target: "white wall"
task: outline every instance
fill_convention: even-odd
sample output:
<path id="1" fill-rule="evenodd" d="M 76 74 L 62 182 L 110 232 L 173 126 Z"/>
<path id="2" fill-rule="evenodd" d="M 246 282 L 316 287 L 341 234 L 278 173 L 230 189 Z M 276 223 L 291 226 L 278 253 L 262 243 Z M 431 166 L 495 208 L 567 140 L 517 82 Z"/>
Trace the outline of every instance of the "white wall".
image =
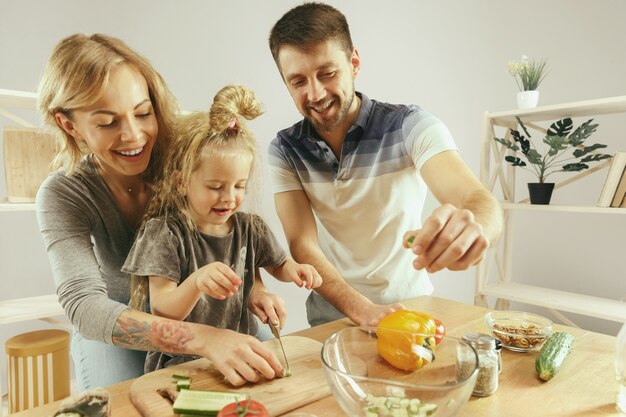
<path id="1" fill-rule="evenodd" d="M 551 104 L 626 94 L 626 2 L 619 0 L 578 1 L 508 0 L 442 1 L 395 0 L 384 2 L 369 0 L 329 1 L 346 14 L 363 63 L 356 87 L 373 98 L 396 103 L 417 103 L 446 121 L 471 169 L 478 174 L 481 113 L 513 108 L 517 86 L 507 71 L 507 62 L 523 55 L 548 59 L 550 72 L 541 87 L 540 104 Z M 254 89 L 266 106 L 266 115 L 251 123 L 263 150 L 278 130 L 294 123 L 299 117 L 271 59 L 266 40 L 272 24 L 297 1 L 265 2 L 249 0 L 214 1 L 114 0 L 105 1 L 59 0 L 52 2 L 29 0 L 0 0 L 0 88 L 35 91 L 44 63 L 58 39 L 75 32 L 104 32 L 121 38 L 149 58 L 166 79 L 185 110 L 207 109 L 215 92 L 228 83 L 243 83 Z M 521 240 L 516 245 L 515 267 L 527 281 L 540 280 L 544 285 L 619 299 L 626 294 L 624 263 L 619 261 L 625 250 L 622 230 L 626 230 L 626 216 L 556 215 L 523 217 L 516 222 Z M 54 291 L 46 256 L 36 225 L 34 213 L 1 213 L 0 218 L 0 299 L 45 294 Z M 436 295 L 469 303 L 473 302 L 474 270 L 454 273 L 446 271 L 433 275 Z M 306 292 L 284 284 L 269 284 L 286 299 L 289 312 L 287 332 L 307 327 L 303 306 Z M 589 177 L 582 186 L 556 191 L 555 202 L 573 201 L 594 204 L 603 180 L 604 172 Z M 609 145 L 609 151 L 626 150 L 625 131 L 610 119 L 598 129 L 597 140 Z M 260 212 L 282 240 L 282 230 L 275 214 L 269 181 L 264 173 Z M 616 334 L 616 324 L 587 319 L 581 323 L 591 329 Z M 24 329 L 23 325 L 0 328 L 0 342 Z M 35 113 L 21 112 L 22 116 L 37 122 Z M 0 175 L 0 196 L 5 194 L 4 178 Z"/>

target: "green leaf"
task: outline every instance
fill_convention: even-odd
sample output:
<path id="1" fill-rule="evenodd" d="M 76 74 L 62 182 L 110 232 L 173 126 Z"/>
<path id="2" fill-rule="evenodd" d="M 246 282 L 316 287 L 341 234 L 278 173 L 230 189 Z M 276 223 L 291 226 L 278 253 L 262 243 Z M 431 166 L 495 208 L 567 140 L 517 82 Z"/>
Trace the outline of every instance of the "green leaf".
<path id="1" fill-rule="evenodd" d="M 530 141 L 527 139 L 516 130 L 511 129 L 511 133 L 515 141 L 519 143 L 523 154 L 526 155 L 530 149 Z"/>
<path id="2" fill-rule="evenodd" d="M 551 124 L 547 132 L 547 136 L 566 136 L 571 130 L 573 126 L 573 122 L 571 118 L 565 118 L 555 122 Z"/>
<path id="3" fill-rule="evenodd" d="M 598 124 L 590 124 L 593 120 L 592 118 L 577 128 L 570 136 L 569 139 L 570 143 L 574 146 L 577 146 L 583 143 L 585 139 L 589 137 L 593 133 L 597 130 Z"/>
<path id="4" fill-rule="evenodd" d="M 530 149 L 526 155 L 526 156 L 529 162 L 536 165 L 542 165 L 542 155 L 537 152 L 536 150 L 532 149 L 531 150 Z"/>
<path id="5" fill-rule="evenodd" d="M 512 142 L 506 139 L 502 138 L 494 138 L 494 140 L 495 140 L 503 145 L 509 149 L 514 151 L 518 151 L 520 148 Z"/>
<path id="6" fill-rule="evenodd" d="M 550 147 L 549 155 L 552 156 L 556 155 L 560 151 L 567 149 L 569 145 L 568 138 L 564 136 L 547 135 L 542 141 Z"/>
<path id="7" fill-rule="evenodd" d="M 595 144 L 590 146 L 589 146 L 582 149 L 579 148 L 575 149 L 573 153 L 574 157 L 581 157 L 597 149 L 606 148 L 607 146 L 608 145 L 599 144 Z"/>
<path id="8" fill-rule="evenodd" d="M 593 155 L 589 155 L 582 159 L 581 160 L 580 162 L 595 162 L 611 158 L 611 155 L 605 154 L 591 154 Z"/>
<path id="9" fill-rule="evenodd" d="M 504 159 L 508 162 L 510 163 L 514 166 L 518 166 L 522 167 L 528 165 L 518 157 L 508 156 L 507 155 Z"/>
<path id="10" fill-rule="evenodd" d="M 567 164 L 562 167 L 562 171 L 571 172 L 575 172 L 584 170 L 588 168 L 589 168 L 589 166 L 583 163 L 573 163 L 571 164 Z"/>
<path id="11" fill-rule="evenodd" d="M 530 138 L 531 136 L 529 132 L 524 124 L 520 118 L 516 116 L 517 121 L 518 123 L 522 128 L 526 135 Z"/>

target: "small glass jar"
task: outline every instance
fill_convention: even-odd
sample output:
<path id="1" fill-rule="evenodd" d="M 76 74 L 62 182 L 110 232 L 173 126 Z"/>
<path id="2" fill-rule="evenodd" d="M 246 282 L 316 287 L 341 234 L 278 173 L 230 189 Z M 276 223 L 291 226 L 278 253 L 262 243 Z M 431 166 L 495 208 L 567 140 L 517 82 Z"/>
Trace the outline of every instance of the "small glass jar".
<path id="1" fill-rule="evenodd" d="M 501 369 L 499 351 L 497 348 L 496 339 L 489 335 L 482 333 L 470 333 L 463 336 L 463 340 L 467 342 L 476 350 L 479 361 L 478 367 L 479 367 L 475 386 L 472 395 L 483 397 L 493 394 L 497 389 L 499 385 L 499 373 Z"/>

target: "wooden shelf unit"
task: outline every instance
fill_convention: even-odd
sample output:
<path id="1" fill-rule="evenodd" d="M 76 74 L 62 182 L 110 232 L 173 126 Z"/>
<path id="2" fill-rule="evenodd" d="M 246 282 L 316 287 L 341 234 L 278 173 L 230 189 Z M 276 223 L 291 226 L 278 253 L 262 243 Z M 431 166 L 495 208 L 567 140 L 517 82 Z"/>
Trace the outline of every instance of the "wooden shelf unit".
<path id="1" fill-rule="evenodd" d="M 527 198 L 520 200 L 515 199 L 515 168 L 504 161 L 504 156 L 512 153 L 492 138 L 496 137 L 496 128 L 506 129 L 505 137 L 510 139 L 510 129 L 518 129 L 517 117 L 521 118 L 528 129 L 545 133 L 545 130 L 534 122 L 551 122 L 567 117 L 582 117 L 626 113 L 626 96 L 607 98 L 539 107 L 531 109 L 505 111 L 492 113 L 486 112 L 483 117 L 481 145 L 481 163 L 480 178 L 483 184 L 492 192 L 499 188 L 503 196 L 501 203 L 504 213 L 504 226 L 502 235 L 496 247 L 491 249 L 485 259 L 476 269 L 475 296 L 475 305 L 487 306 L 487 296 L 496 297 L 495 309 L 508 309 L 510 301 L 545 307 L 567 325 L 576 325 L 560 312 L 569 312 L 612 321 L 623 322 L 626 317 L 626 302 L 598 297 L 517 283 L 513 279 L 513 241 L 512 222 L 515 211 L 528 211 L 539 217 L 544 213 L 565 212 L 585 214 L 601 214 L 626 215 L 626 208 L 562 205 L 530 205 Z M 611 164 L 608 160 L 580 173 L 570 175 L 569 179 L 555 185 L 555 189 L 576 181 L 589 174 L 604 168 Z M 489 282 L 493 275 L 497 275 L 495 282 Z"/>

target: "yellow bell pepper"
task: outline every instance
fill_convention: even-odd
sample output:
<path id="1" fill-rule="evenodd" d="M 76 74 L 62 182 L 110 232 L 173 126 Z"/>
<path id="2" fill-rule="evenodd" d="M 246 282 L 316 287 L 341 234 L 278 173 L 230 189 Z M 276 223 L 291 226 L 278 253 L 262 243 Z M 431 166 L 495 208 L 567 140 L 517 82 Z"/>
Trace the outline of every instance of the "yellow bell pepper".
<path id="1" fill-rule="evenodd" d="M 433 351 L 435 346 L 436 324 L 434 319 L 426 313 L 409 310 L 398 310 L 388 315 L 381 320 L 377 329 L 377 346 L 379 354 L 390 364 L 402 370 L 411 371 L 418 369 L 431 360 L 422 353 L 421 347 Z M 400 330 L 405 332 L 398 332 L 393 330 Z"/>

